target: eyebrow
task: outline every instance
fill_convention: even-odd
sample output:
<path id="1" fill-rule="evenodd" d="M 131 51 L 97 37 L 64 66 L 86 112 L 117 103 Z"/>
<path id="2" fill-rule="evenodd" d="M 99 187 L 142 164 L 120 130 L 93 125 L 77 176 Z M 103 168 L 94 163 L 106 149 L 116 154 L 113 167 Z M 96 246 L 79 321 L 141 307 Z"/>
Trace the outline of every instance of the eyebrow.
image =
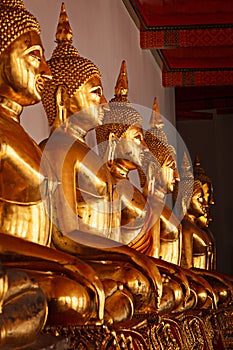
<path id="1" fill-rule="evenodd" d="M 41 56 L 43 55 L 43 51 L 41 46 L 39 45 L 34 45 L 32 46 L 31 46 L 27 49 L 26 49 L 24 53 L 25 55 L 31 52 L 32 51 L 38 50 L 40 52 Z"/>
<path id="2" fill-rule="evenodd" d="M 167 165 L 174 165 L 176 168 L 176 164 L 174 160 L 169 160 L 168 162 L 167 160 Z"/>
<path id="3" fill-rule="evenodd" d="M 93 86 L 93 87 L 89 89 L 89 93 L 90 92 L 94 91 L 99 88 L 100 90 L 101 88 L 101 92 L 103 90 L 102 86 L 98 85 L 99 86 Z"/>

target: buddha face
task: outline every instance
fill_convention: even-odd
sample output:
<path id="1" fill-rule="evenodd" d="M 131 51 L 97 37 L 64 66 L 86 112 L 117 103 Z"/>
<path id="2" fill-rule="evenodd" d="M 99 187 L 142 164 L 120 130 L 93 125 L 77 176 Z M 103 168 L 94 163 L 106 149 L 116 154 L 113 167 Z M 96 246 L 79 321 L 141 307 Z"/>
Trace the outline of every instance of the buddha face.
<path id="1" fill-rule="evenodd" d="M 175 160 L 172 155 L 169 155 L 165 162 L 164 163 L 161 168 L 161 172 L 162 186 L 167 189 L 167 193 L 172 193 L 174 190 L 175 183 L 180 180 L 179 177 L 177 169 Z"/>
<path id="2" fill-rule="evenodd" d="M 202 188 L 204 193 L 204 197 L 206 201 L 206 202 L 209 206 L 214 204 L 213 189 L 211 184 L 209 183 L 203 183 Z"/>
<path id="3" fill-rule="evenodd" d="M 122 134 L 120 139 L 116 147 L 115 158 L 122 163 L 127 169 L 132 170 L 137 168 L 137 167 L 142 165 L 142 159 L 145 148 L 148 149 L 144 141 L 143 137 L 142 128 L 132 125 Z"/>
<path id="4" fill-rule="evenodd" d="M 210 206 L 214 204 L 213 191 L 212 185 L 211 184 L 206 182 L 202 184 L 202 188 L 206 205 L 206 211 L 204 215 L 199 217 L 199 221 L 202 226 L 207 227 L 209 226 L 210 221 L 212 221 L 212 219 L 210 215 Z"/>
<path id="5" fill-rule="evenodd" d="M 193 215 L 197 218 L 201 216 L 205 216 L 206 214 L 206 210 L 207 204 L 204 197 L 204 193 L 202 187 L 199 187 L 195 189 L 191 199 L 189 207 L 188 212 Z"/>
<path id="6" fill-rule="evenodd" d="M 23 106 L 34 104 L 41 100 L 41 93 L 45 79 L 51 79 L 51 74 L 49 68 L 46 63 L 44 56 L 41 40 L 38 34 L 34 31 L 29 31 L 16 39 L 5 51 L 1 56 L 1 64 L 0 91 L 1 95 L 14 101 Z"/>
<path id="7" fill-rule="evenodd" d="M 78 89 L 72 98 L 66 98 L 65 103 L 69 116 L 73 115 L 78 113 L 77 124 L 86 132 L 102 124 L 104 115 L 104 103 L 106 106 L 106 100 L 103 94 L 102 84 L 100 78 L 96 76 L 93 76 L 84 84 Z"/>

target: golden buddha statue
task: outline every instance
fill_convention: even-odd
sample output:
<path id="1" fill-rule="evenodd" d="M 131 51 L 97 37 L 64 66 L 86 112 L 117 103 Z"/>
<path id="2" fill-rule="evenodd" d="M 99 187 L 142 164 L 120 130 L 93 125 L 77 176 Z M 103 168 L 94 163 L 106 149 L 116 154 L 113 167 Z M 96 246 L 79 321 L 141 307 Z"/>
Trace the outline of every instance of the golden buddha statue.
<path id="1" fill-rule="evenodd" d="M 150 219 L 151 215 L 149 206 L 147 205 L 146 200 L 140 191 L 134 186 L 131 183 L 128 176 L 131 171 L 142 165 L 141 162 L 143 151 L 146 146 L 143 139 L 142 128 L 142 116 L 132 107 L 127 99 L 128 86 L 126 68 L 126 64 L 123 60 L 121 67 L 115 90 L 115 97 L 109 103 L 110 110 L 105 112 L 104 124 L 96 128 L 97 140 L 98 146 L 102 155 L 103 159 L 105 158 L 113 179 L 113 212 L 114 217 L 113 221 L 112 230 L 113 239 L 117 241 L 135 248 L 135 244 L 139 244 L 144 247 L 146 251 L 153 249 L 150 242 L 152 236 L 150 232 Z"/>
<path id="2" fill-rule="evenodd" d="M 149 197 L 152 204 L 154 206 L 162 208 L 158 222 L 158 233 L 160 240 L 159 257 L 163 260 L 179 265 L 180 265 L 181 249 L 181 226 L 179 221 L 173 213 L 171 209 L 165 204 L 166 195 L 173 192 L 175 184 L 179 181 L 179 175 L 177 169 L 175 157 L 175 151 L 174 147 L 168 144 L 167 136 L 163 130 L 163 122 L 158 107 L 157 97 L 155 98 L 150 122 L 150 129 L 145 132 L 145 141 L 150 151 L 150 155 L 146 155 L 145 163 L 147 164 L 146 175 L 142 173 L 140 175 L 143 192 Z"/>
<path id="3" fill-rule="evenodd" d="M 98 155 L 88 147 L 85 141 L 85 137 L 87 132 L 103 122 L 103 108 L 106 108 L 102 87 L 100 73 L 97 67 L 89 60 L 80 56 L 78 52 L 72 45 L 72 32 L 63 3 L 56 35 L 57 46 L 48 62 L 53 78 L 45 87 L 42 94 L 42 100 L 51 128 L 51 134 L 49 138 L 43 141 L 40 145 L 46 158 L 50 163 L 56 175 L 58 185 L 53 195 L 53 222 L 52 243 L 55 248 L 77 256 L 88 262 L 94 269 L 103 284 L 106 298 L 105 303 L 105 318 L 110 322 L 118 322 L 131 317 L 134 312 L 145 312 L 157 310 L 161 292 L 161 277 L 156 265 L 143 255 L 110 239 L 112 230 L 112 177 L 106 165 Z"/>
<path id="4" fill-rule="evenodd" d="M 104 297 L 104 289 L 93 269 L 86 263 L 78 259 L 48 247 L 51 239 L 51 221 L 49 217 L 50 211 L 49 185 L 46 173 L 42 172 L 41 164 L 42 156 L 40 149 L 24 130 L 20 124 L 20 117 L 23 107 L 40 102 L 44 81 L 51 78 L 51 72 L 45 61 L 38 22 L 25 8 L 21 0 L 2 0 L 0 6 L 1 33 L 0 54 L 0 118 L 1 132 L 0 136 L 1 150 L 1 158 L 0 213 L 1 217 L 0 232 L 0 259 L 7 270 L 6 274 L 1 276 L 9 276 L 8 280 L 2 277 L 0 290 L 2 310 L 0 317 L 3 326 L 1 336 L 1 345 L 14 346 L 25 345 L 33 340 L 41 330 L 47 318 L 48 308 L 49 312 L 48 322 L 67 324 L 66 316 L 71 318 L 71 323 L 82 324 L 93 318 L 96 322 L 103 323 Z M 29 280 L 35 276 L 40 287 L 34 282 Z M 25 300 L 27 300 L 28 312 L 26 308 Z M 14 273 L 12 269 L 21 270 Z M 29 277 L 27 280 L 24 269 Z M 47 207 L 43 201 L 47 201 Z"/>
<path id="5" fill-rule="evenodd" d="M 204 195 L 201 182 L 193 177 L 191 170 L 191 167 L 185 155 L 182 166 L 182 181 L 180 184 L 183 190 L 183 205 L 184 219 L 182 222 L 182 227 L 184 232 L 183 237 L 182 265 L 187 268 L 194 267 L 202 268 L 207 270 L 209 267 L 209 256 L 208 252 L 211 251 L 211 243 L 206 232 L 200 229 L 194 230 L 196 223 L 196 218 L 206 215 L 206 210 L 207 204 Z M 188 203 L 188 197 L 185 202 L 185 196 L 190 197 L 190 201 L 186 209 L 184 203 Z"/>
<path id="6" fill-rule="evenodd" d="M 196 224 L 201 228 L 207 232 L 210 242 L 211 249 L 210 256 L 211 254 L 209 265 L 209 269 L 214 270 L 212 269 L 216 269 L 216 245 L 214 237 L 212 233 L 209 228 L 209 224 L 212 220 L 210 213 L 210 207 L 214 204 L 213 189 L 212 181 L 206 174 L 204 170 L 201 166 L 200 161 L 198 156 L 196 156 L 194 162 L 193 166 L 194 176 L 195 179 L 200 181 L 202 184 L 203 193 L 206 204 L 206 210 L 205 214 L 196 218 Z"/>
<path id="7" fill-rule="evenodd" d="M 43 56 L 43 51 L 39 35 L 40 29 L 37 21 L 24 7 L 22 1 L 1 1 L 0 8 L 0 32 L 1 36 L 0 49 L 0 117 L 1 132 L 0 136 L 1 148 L 1 189 L 0 212 L 1 218 L 0 231 L 5 233 L 19 236 L 34 240 L 38 239 L 40 242 L 47 243 L 49 239 L 48 228 L 45 236 L 44 228 L 49 226 L 45 216 L 41 223 L 41 230 L 37 227 L 38 217 L 45 213 L 36 185 L 44 181 L 39 172 L 39 164 L 35 164 L 39 154 L 32 149 L 32 158 L 29 153 L 25 154 L 31 166 L 27 168 L 21 153 L 22 145 L 30 146 L 30 138 L 22 129 L 19 124 L 19 116 L 22 110 L 22 105 L 32 104 L 39 101 L 39 92 L 44 78 L 49 71 Z M 47 302 L 37 283 L 32 281 L 24 272 L 11 269 L 7 270 L 1 264 L 0 301 L 1 305 L 0 314 L 1 331 L 0 340 L 1 348 L 11 348 L 15 346 L 22 346 L 34 341 L 45 323 L 47 315 Z M 5 244 L 5 235 L 1 233 L 1 249 Z M 26 69 L 27 83 L 22 78 L 22 73 Z M 29 176 L 32 176 L 32 183 L 28 185 Z M 2 261 L 2 248 L 0 257 Z"/>
<path id="8" fill-rule="evenodd" d="M 205 170 L 201 166 L 200 161 L 198 155 L 196 155 L 193 166 L 194 178 L 200 181 L 201 181 L 204 194 L 204 197 L 207 204 L 206 211 L 207 209 L 207 215 L 198 219 L 198 224 L 202 225 L 201 224 L 203 221 L 203 226 L 208 227 L 210 222 L 212 221 L 212 219 L 210 215 L 210 209 L 211 205 L 214 205 L 214 201 L 213 188 L 212 179 L 210 179 L 210 177 L 206 175 Z"/>
<path id="9" fill-rule="evenodd" d="M 206 214 L 206 206 L 207 204 L 205 199 L 201 181 L 196 179 L 193 177 L 190 164 L 186 161 L 188 156 L 184 155 L 180 184 L 182 188 L 182 195 L 183 199 L 182 204 L 183 211 L 185 214 L 182 223 L 182 250 L 181 265 L 188 269 L 192 268 L 196 274 L 204 277 L 211 285 L 215 293 L 218 306 L 224 305 L 229 305 L 232 301 L 233 293 L 232 282 L 224 275 L 212 270 L 209 272 L 212 260 L 213 262 L 212 242 L 210 241 L 208 233 L 196 224 L 197 218 Z M 186 197 L 189 197 L 191 192 L 190 202 Z"/>
<path id="10" fill-rule="evenodd" d="M 211 249 L 209 249 L 209 253 L 210 257 L 209 262 L 209 270 L 216 270 L 216 243 L 213 235 L 210 229 L 209 230 L 209 225 L 212 220 L 210 210 L 212 205 L 214 205 L 213 185 L 212 180 L 209 176 L 206 175 L 205 170 L 201 166 L 200 161 L 198 156 L 196 155 L 193 166 L 194 178 L 202 183 L 203 194 L 206 204 L 206 210 L 205 214 L 196 218 L 195 222 L 200 228 L 206 232 L 209 238 Z M 233 281 L 232 277 L 226 274 L 226 279 Z"/>
<path id="11" fill-rule="evenodd" d="M 50 221 L 41 198 L 40 187 L 45 180 L 40 171 L 41 152 L 34 142 L 20 125 L 20 115 L 24 106 L 35 104 L 40 101 L 40 94 L 43 87 L 43 81 L 51 74 L 43 57 L 43 49 L 39 35 L 39 26 L 36 20 L 30 15 L 19 1 L 2 1 L 1 6 L 2 23 L 1 28 L 1 74 L 0 78 L 1 138 L 1 159 L 2 163 L 0 197 L 1 215 L 1 231 L 44 245 L 49 244 L 50 235 L 49 231 Z"/>

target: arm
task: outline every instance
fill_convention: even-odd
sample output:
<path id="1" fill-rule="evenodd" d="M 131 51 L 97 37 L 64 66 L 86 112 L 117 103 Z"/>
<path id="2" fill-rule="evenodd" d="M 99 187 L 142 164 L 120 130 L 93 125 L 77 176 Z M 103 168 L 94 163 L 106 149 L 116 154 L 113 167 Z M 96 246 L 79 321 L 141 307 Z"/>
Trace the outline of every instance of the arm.
<path id="1" fill-rule="evenodd" d="M 15 148 L 3 141 L 1 143 L 1 168 L 4 168 L 4 163 L 8 163 L 15 171 L 20 177 L 24 179 L 27 184 L 31 185 L 29 186 L 38 190 L 39 185 L 45 180 L 46 176 L 41 173 L 40 164 L 40 159 L 36 158 L 37 157 L 33 158 L 24 151 L 21 155 L 21 150 Z"/>
<path id="2" fill-rule="evenodd" d="M 76 257 L 70 255 L 54 249 L 23 240 L 23 239 L 0 233 L 0 253 L 4 266 L 15 268 L 25 268 L 31 270 L 47 271 L 49 270 L 56 274 L 57 273 L 63 274 L 80 283 L 87 287 L 94 292 L 96 302 L 98 306 L 98 315 L 101 320 L 103 318 L 105 297 L 103 287 L 94 270 L 85 262 Z"/>

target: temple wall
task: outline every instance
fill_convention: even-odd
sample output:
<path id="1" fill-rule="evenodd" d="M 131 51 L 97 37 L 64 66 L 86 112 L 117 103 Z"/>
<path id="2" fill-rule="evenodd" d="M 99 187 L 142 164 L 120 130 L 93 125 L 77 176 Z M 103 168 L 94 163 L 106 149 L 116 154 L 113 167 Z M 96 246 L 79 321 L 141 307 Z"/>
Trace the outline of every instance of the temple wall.
<path id="1" fill-rule="evenodd" d="M 158 99 L 161 112 L 170 122 L 174 123 L 175 118 L 174 105 L 174 88 L 163 88 L 161 82 L 161 71 L 152 54 L 149 50 L 143 50 L 140 48 L 139 35 L 139 31 L 129 14 L 122 0 L 65 0 L 64 2 L 73 32 L 73 43 L 81 55 L 90 59 L 98 66 L 101 72 L 104 91 L 107 100 L 111 99 L 114 94 L 114 88 L 122 60 L 126 59 L 129 81 L 129 99 L 132 103 L 151 108 L 153 104 L 153 100 L 156 95 Z M 25 0 L 24 2 L 27 9 L 36 16 L 41 26 L 41 34 L 42 40 L 45 50 L 45 58 L 49 59 L 55 46 L 55 35 L 62 1 L 52 0 Z M 21 120 L 22 123 L 32 137 L 38 142 L 48 135 L 48 126 L 42 104 L 25 108 Z"/>

